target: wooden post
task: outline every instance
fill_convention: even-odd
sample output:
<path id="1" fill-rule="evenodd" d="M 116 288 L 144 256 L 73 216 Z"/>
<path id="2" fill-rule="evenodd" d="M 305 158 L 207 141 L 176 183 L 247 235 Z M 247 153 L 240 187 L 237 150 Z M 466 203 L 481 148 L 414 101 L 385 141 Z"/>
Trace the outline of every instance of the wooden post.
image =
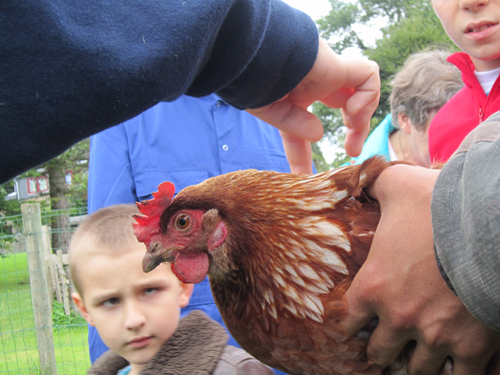
<path id="1" fill-rule="evenodd" d="M 41 222 L 40 206 L 37 202 L 33 204 L 22 204 L 21 209 L 25 238 L 30 280 L 31 296 L 40 366 L 40 374 L 47 375 L 57 374 L 54 345 L 53 344 L 51 308 L 51 303 L 52 299 L 49 293 L 46 271 L 46 266 L 44 261 Z"/>
<path id="2" fill-rule="evenodd" d="M 50 228 L 46 225 L 42 225 L 42 238 L 44 259 L 46 264 L 46 273 L 49 286 L 50 290 L 49 294 L 52 298 L 55 292 L 55 286 L 56 280 L 54 277 L 54 267 L 52 263 L 52 256 L 51 258 L 52 251 L 50 239 L 50 232 L 49 234 Z"/>
<path id="3" fill-rule="evenodd" d="M 64 268 L 64 264 L 62 250 L 56 250 L 57 258 L 57 264 L 59 276 L 61 281 L 61 285 L 63 302 L 64 310 L 66 315 L 70 315 L 71 310 L 70 309 L 70 303 L 69 282 Z"/>
<path id="4" fill-rule="evenodd" d="M 55 288 L 56 298 L 59 303 L 63 303 L 62 302 L 61 283 L 60 283 L 57 263 L 58 259 L 56 254 L 51 254 L 51 263 L 53 267 L 52 272 L 52 273 L 54 280 Z"/>

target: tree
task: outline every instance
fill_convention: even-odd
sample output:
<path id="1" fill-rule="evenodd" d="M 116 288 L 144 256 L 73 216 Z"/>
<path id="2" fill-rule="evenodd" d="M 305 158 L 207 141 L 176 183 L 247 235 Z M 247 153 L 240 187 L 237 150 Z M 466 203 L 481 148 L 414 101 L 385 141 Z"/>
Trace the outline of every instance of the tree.
<path id="1" fill-rule="evenodd" d="M 342 53 L 347 47 L 356 47 L 360 49 L 363 55 L 379 63 L 381 82 L 381 96 L 380 103 L 371 121 L 371 131 L 375 128 L 390 111 L 389 97 L 391 90 L 390 83 L 391 79 L 411 54 L 427 49 L 437 47 L 454 51 L 458 50 L 444 31 L 428 0 L 359 0 L 355 3 L 345 3 L 340 0 L 330 0 L 332 8 L 328 15 L 317 21 L 321 36 L 330 42 L 330 46 L 338 53 Z M 339 137 L 339 129 L 343 126 L 340 111 L 329 108 L 316 102 L 313 106 L 313 112 L 321 119 L 325 132 L 338 146 L 344 142 Z M 356 29 L 358 25 L 373 25 L 375 20 L 384 20 L 387 25 L 380 29 L 382 33 L 382 38 L 376 41 L 376 48 L 371 48 Z"/>
<path id="2" fill-rule="evenodd" d="M 49 182 L 50 200 L 47 206 L 52 210 L 57 210 L 63 213 L 52 217 L 51 228 L 52 226 L 52 249 L 67 249 L 70 238 L 69 208 L 76 206 L 86 206 L 87 196 L 87 183 L 89 138 L 76 144 L 59 156 L 22 174 L 20 177 L 36 177 L 43 174 L 48 177 Z M 20 214 L 20 206 L 19 201 L 6 201 L 5 196 L 14 190 L 14 184 L 12 180 L 0 185 L 0 213 L 7 216 Z M 66 174 L 71 171 L 72 181 L 71 185 L 67 185 Z"/>
<path id="3" fill-rule="evenodd" d="M 77 179 L 84 181 L 87 179 L 81 177 L 82 171 L 85 175 L 88 168 L 87 162 L 89 155 L 89 138 L 78 143 L 59 156 L 49 161 L 44 164 L 45 170 L 49 178 L 51 210 L 59 210 L 63 213 L 57 215 L 52 218 L 52 247 L 54 250 L 59 249 L 67 249 L 71 238 L 69 214 L 70 202 L 68 195 L 71 191 L 83 190 L 81 186 L 75 186 L 73 177 L 71 185 L 67 184 L 66 175 L 70 171 L 72 176 L 78 176 Z M 85 198 L 86 196 L 86 183 L 85 185 Z"/>
<path id="4" fill-rule="evenodd" d="M 8 194 L 14 192 L 14 185 L 12 180 L 0 185 L 0 216 L 12 216 L 16 214 L 20 213 L 20 204 L 18 200 L 10 200 L 8 201 L 5 199 Z"/>
<path id="5" fill-rule="evenodd" d="M 408 17 L 397 24 L 390 25 L 383 29 L 383 37 L 376 41 L 376 48 L 371 48 L 364 51 L 364 55 L 378 63 L 380 69 L 381 85 L 381 97 L 379 106 L 376 113 L 382 119 L 390 110 L 389 96 L 391 91 L 390 82 L 399 69 L 410 55 L 427 49 L 440 48 L 451 52 L 458 51 L 458 49 L 444 31 L 439 20 L 428 3 L 424 3 L 421 9 L 416 8 L 409 12 Z"/>
<path id="6" fill-rule="evenodd" d="M 387 25 L 396 25 L 410 18 L 424 10 L 429 10 L 433 13 L 429 3 L 425 0 L 359 0 L 355 3 L 347 3 L 341 0 L 330 0 L 332 8 L 328 15 L 317 21 L 321 37 L 327 40 L 331 40 L 331 46 L 336 52 L 340 53 L 348 47 L 356 47 L 363 51 L 370 49 L 358 31 L 356 31 L 356 26 L 361 25 L 373 26 L 375 20 L 384 20 Z"/>

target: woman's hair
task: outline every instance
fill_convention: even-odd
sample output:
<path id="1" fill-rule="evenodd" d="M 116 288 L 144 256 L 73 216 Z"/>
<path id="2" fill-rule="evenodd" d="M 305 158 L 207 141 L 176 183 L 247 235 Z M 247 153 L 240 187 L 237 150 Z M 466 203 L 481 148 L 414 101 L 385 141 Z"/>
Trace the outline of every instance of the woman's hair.
<path id="1" fill-rule="evenodd" d="M 463 87 L 460 70 L 446 60 L 450 53 L 442 50 L 434 50 L 421 52 L 411 55 L 390 83 L 393 88 L 390 99 L 393 126 L 399 129 L 398 117 L 399 113 L 405 112 L 418 131 L 425 131 L 430 119 L 451 97 Z"/>

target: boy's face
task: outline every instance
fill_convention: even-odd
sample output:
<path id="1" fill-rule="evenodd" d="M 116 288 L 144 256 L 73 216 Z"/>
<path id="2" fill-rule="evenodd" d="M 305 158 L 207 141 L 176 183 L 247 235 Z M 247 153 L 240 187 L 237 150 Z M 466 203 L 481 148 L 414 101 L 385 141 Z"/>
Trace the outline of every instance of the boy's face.
<path id="1" fill-rule="evenodd" d="M 142 260 L 145 252 L 144 245 L 137 243 L 137 248 L 132 249 L 117 257 L 103 255 L 90 258 L 78 265 L 78 273 L 81 284 L 82 296 L 75 293 L 73 297 L 78 307 L 89 324 L 96 327 L 105 344 L 113 351 L 126 359 L 133 365 L 141 365 L 149 361 L 177 329 L 180 317 L 180 308 L 187 305 L 194 285 L 181 284 L 168 265 L 164 264 L 147 274 L 142 271 Z"/>
<path id="2" fill-rule="evenodd" d="M 471 56 L 477 71 L 485 71 L 494 69 L 500 67 L 500 0 L 431 0 L 433 7 L 445 30 L 449 36 L 459 48 Z"/>

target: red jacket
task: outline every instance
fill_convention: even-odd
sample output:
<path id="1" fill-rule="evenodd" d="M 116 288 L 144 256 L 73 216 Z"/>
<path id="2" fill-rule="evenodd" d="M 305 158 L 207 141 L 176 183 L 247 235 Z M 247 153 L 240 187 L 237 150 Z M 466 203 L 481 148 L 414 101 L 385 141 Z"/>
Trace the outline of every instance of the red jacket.
<path id="1" fill-rule="evenodd" d="M 469 56 L 463 52 L 459 52 L 449 56 L 448 61 L 457 66 L 462 71 L 462 78 L 465 86 L 451 98 L 449 102 L 440 109 L 430 124 L 429 133 L 429 146 L 430 158 L 432 162 L 446 162 L 455 151 L 469 132 L 470 132 L 480 123 L 494 113 L 500 110 L 500 85 L 498 77 L 488 96 L 487 96 L 474 74 L 475 68 Z"/>

